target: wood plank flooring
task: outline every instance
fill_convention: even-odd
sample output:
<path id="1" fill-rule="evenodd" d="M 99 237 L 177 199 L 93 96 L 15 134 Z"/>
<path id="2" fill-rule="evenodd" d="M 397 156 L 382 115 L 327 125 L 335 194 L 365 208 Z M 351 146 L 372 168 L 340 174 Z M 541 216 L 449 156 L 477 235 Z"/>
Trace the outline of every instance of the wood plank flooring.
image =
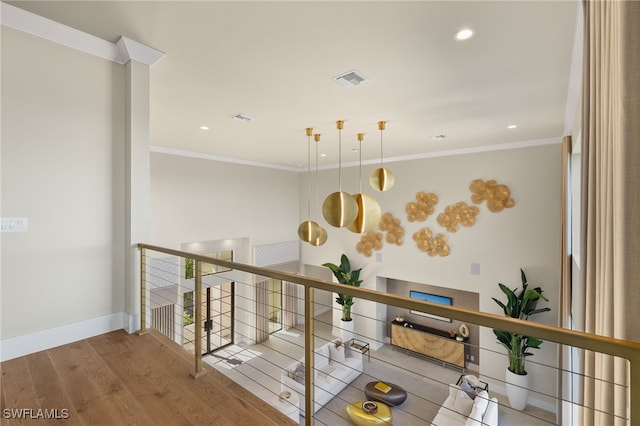
<path id="1" fill-rule="evenodd" d="M 181 425 L 295 425 L 296 423 L 213 368 L 206 366 L 207 374 L 196 381 L 190 375 L 194 365 L 193 355 L 154 331 L 141 336 L 128 334 L 121 330 L 0 363 L 0 424 L 5 425 Z M 20 413 L 23 419 L 15 418 Z"/>

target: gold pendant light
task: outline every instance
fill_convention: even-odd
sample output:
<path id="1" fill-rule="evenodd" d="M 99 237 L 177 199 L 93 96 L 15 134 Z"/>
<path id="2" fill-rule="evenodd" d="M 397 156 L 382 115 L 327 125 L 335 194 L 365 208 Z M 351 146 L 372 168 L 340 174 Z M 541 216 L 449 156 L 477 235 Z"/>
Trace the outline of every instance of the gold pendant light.
<path id="1" fill-rule="evenodd" d="M 339 191 L 331 194 L 324 200 L 322 208 L 323 217 L 330 225 L 341 228 L 350 225 L 356 218 L 358 214 L 358 205 L 355 199 L 349 194 L 341 191 L 341 132 L 343 128 L 343 121 L 339 119 L 336 123 L 339 134 Z"/>
<path id="2" fill-rule="evenodd" d="M 359 133 L 357 136 L 359 143 L 359 151 L 360 155 L 359 160 L 359 189 L 360 193 L 352 195 L 354 198 L 358 206 L 358 213 L 356 218 L 353 223 L 347 226 L 347 229 L 353 232 L 362 234 L 371 230 L 377 226 L 380 220 L 381 212 L 380 206 L 376 199 L 369 195 L 362 192 L 362 146 L 363 134 Z"/>
<path id="3" fill-rule="evenodd" d="M 311 128 L 307 128 L 305 129 L 308 140 L 308 171 L 307 175 L 308 183 L 308 219 L 299 225 L 298 232 L 299 237 L 302 241 L 311 243 L 312 241 L 316 241 L 320 236 L 320 225 L 314 221 L 310 220 L 311 202 L 311 188 L 310 155 L 310 151 L 311 137 L 313 129 Z"/>
<path id="4" fill-rule="evenodd" d="M 380 168 L 375 169 L 370 176 L 370 183 L 373 189 L 380 191 L 386 191 L 390 189 L 394 186 L 395 180 L 391 170 L 384 168 L 382 164 L 383 162 L 383 131 L 385 128 L 386 121 L 378 121 L 378 127 L 380 131 L 380 145 L 381 153 Z"/>
<path id="5" fill-rule="evenodd" d="M 316 143 L 315 154 L 315 207 L 314 211 L 317 211 L 318 203 L 318 144 L 320 140 L 320 134 L 314 134 L 314 139 Z M 319 246 L 323 245 L 326 241 L 328 236 L 325 228 L 319 225 L 319 234 L 317 238 L 308 242 L 314 246 Z"/>

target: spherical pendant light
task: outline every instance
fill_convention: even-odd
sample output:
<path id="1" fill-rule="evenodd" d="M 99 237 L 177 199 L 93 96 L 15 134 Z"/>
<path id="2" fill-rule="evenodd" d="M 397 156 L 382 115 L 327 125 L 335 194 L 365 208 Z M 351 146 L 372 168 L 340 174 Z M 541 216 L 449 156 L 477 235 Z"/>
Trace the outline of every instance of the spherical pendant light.
<path id="1" fill-rule="evenodd" d="M 323 216 L 328 223 L 335 227 L 345 227 L 351 224 L 356 218 L 358 214 L 358 205 L 354 198 L 349 194 L 341 190 L 341 133 L 344 121 L 340 120 L 335 123 L 339 132 L 339 190 L 331 194 L 324 200 L 322 208 Z"/>
<path id="2" fill-rule="evenodd" d="M 359 185 L 360 193 L 354 194 L 353 196 L 358 206 L 358 213 L 353 223 L 346 227 L 351 231 L 357 233 L 364 233 L 370 231 L 378 225 L 381 215 L 381 211 L 380 206 L 376 199 L 369 195 L 362 192 L 362 141 L 365 134 L 359 133 L 357 136 L 359 143 L 359 151 L 360 155 L 359 160 Z"/>
<path id="3" fill-rule="evenodd" d="M 378 127 L 380 131 L 380 145 L 381 153 L 380 168 L 375 169 L 370 176 L 370 183 L 373 189 L 380 191 L 386 191 L 390 189 L 394 186 L 395 180 L 391 170 L 387 169 L 382 166 L 383 160 L 383 131 L 387 125 L 385 121 L 378 121 Z"/>

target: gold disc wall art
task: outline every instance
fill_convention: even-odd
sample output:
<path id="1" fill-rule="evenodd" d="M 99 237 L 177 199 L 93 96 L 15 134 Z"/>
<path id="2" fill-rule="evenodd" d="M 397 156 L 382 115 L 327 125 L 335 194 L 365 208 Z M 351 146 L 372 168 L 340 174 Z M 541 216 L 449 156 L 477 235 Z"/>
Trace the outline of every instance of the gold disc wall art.
<path id="1" fill-rule="evenodd" d="M 495 180 L 489 180 L 485 182 L 481 179 L 475 179 L 470 184 L 469 188 L 471 192 L 471 199 L 473 203 L 480 204 L 485 201 L 489 211 L 494 212 L 499 212 L 506 208 L 510 208 L 515 205 L 515 201 L 511 198 L 509 189 L 507 185 L 497 183 Z"/>
<path id="2" fill-rule="evenodd" d="M 360 240 L 356 245 L 356 251 L 362 254 L 366 257 L 371 257 L 373 250 L 378 251 L 382 249 L 383 243 L 383 237 L 382 232 L 370 231 L 361 236 Z"/>
<path id="3" fill-rule="evenodd" d="M 404 229 L 401 225 L 399 219 L 393 217 L 391 213 L 388 212 L 383 214 L 380 222 L 378 226 L 381 231 L 386 231 L 385 241 L 388 243 L 393 244 L 400 246 L 403 244 Z"/>
<path id="4" fill-rule="evenodd" d="M 476 217 L 479 212 L 478 206 L 470 206 L 465 202 L 459 202 L 457 203 L 446 207 L 444 213 L 440 213 L 437 218 L 437 223 L 441 226 L 445 228 L 450 232 L 457 232 L 459 223 L 460 224 L 467 227 L 473 226 L 475 223 Z"/>
<path id="5" fill-rule="evenodd" d="M 445 257 L 449 255 L 450 251 L 445 235 L 441 233 L 434 235 L 429 228 L 426 227 L 421 229 L 413 234 L 413 240 L 415 241 L 418 248 L 432 257 L 436 256 Z"/>
<path id="6" fill-rule="evenodd" d="M 434 213 L 434 208 L 438 201 L 438 197 L 433 193 L 425 193 L 421 191 L 416 194 L 416 201 L 407 203 L 405 209 L 407 215 L 407 219 L 409 222 L 413 222 L 417 221 L 422 222 L 426 220 L 428 216 Z"/>

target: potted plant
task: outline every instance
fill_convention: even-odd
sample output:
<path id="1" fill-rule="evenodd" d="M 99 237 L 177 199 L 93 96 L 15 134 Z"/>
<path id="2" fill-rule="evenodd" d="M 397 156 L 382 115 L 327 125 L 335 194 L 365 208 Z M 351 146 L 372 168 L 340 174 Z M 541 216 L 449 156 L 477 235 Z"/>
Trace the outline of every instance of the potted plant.
<path id="1" fill-rule="evenodd" d="M 525 409 L 528 393 L 528 377 L 525 368 L 525 358 L 534 354 L 528 349 L 538 349 L 542 343 L 541 339 L 501 330 L 494 329 L 493 331 L 499 341 L 507 350 L 509 361 L 506 373 L 507 379 L 507 392 L 512 407 L 519 410 Z M 547 307 L 537 309 L 537 304 L 541 298 L 548 302 L 548 300 L 543 294 L 541 287 L 528 288 L 528 282 L 525 272 L 520 268 L 521 274 L 522 289 L 511 290 L 502 283 L 498 284 L 500 289 L 507 297 L 506 304 L 496 298 L 492 298 L 503 310 L 506 317 L 528 320 L 530 316 L 551 310 Z"/>
<path id="2" fill-rule="evenodd" d="M 333 273 L 339 283 L 356 287 L 359 287 L 362 282 L 359 278 L 361 269 L 351 270 L 351 266 L 348 257 L 342 253 L 340 265 L 338 265 L 328 262 L 323 264 L 322 266 L 329 268 Z M 350 295 L 338 293 L 336 300 L 337 303 L 342 306 L 342 318 L 343 326 L 340 330 L 348 329 L 352 336 L 353 326 L 351 315 L 351 310 L 354 303 L 354 298 Z M 351 338 L 348 332 L 341 338 L 345 342 Z"/>

